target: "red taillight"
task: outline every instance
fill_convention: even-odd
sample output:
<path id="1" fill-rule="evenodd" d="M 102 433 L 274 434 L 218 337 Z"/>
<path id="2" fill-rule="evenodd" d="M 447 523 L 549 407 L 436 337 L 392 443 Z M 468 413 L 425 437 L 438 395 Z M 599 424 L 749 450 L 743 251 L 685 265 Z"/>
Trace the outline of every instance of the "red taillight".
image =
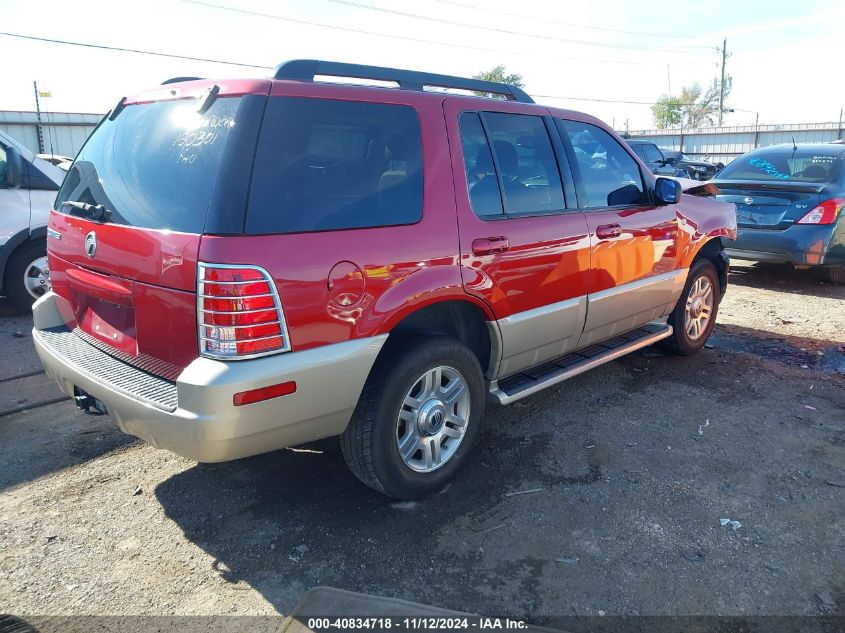
<path id="1" fill-rule="evenodd" d="M 797 223 L 804 224 L 833 224 L 836 220 L 842 207 L 845 206 L 845 199 L 839 198 L 833 198 L 824 201 L 801 218 Z"/>
<path id="2" fill-rule="evenodd" d="M 198 271 L 198 319 L 200 350 L 201 355 L 221 359 L 240 359 L 266 355 L 290 350 L 290 344 L 281 304 L 273 281 L 265 270 L 252 266 L 236 266 L 200 263 Z"/>

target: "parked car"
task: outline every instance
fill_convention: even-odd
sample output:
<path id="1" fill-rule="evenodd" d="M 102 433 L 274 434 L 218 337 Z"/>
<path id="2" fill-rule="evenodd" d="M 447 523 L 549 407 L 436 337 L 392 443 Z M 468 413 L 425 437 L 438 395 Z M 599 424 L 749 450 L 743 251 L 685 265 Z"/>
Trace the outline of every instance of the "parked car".
<path id="1" fill-rule="evenodd" d="M 845 201 L 845 171 L 843 167 L 845 146 L 826 143 L 802 145 L 787 144 L 758 149 L 744 155 L 730 163 L 713 182 L 721 192 L 717 199 L 736 204 L 739 231 L 735 241 L 725 243 L 727 252 L 742 259 L 790 264 L 799 268 L 812 267 L 833 283 L 845 284 L 845 225 L 841 211 Z"/>
<path id="2" fill-rule="evenodd" d="M 709 180 L 715 176 L 724 166 L 693 158 L 681 152 L 672 150 L 662 149 L 661 150 L 668 163 L 676 169 L 676 175 L 699 181 Z"/>
<path id="3" fill-rule="evenodd" d="M 0 290 L 7 295 L 20 311 L 30 311 L 33 302 L 49 289 L 49 273 L 46 254 L 47 219 L 55 197 L 65 173 L 53 165 L 35 156 L 21 144 L 0 131 Z"/>
<path id="4" fill-rule="evenodd" d="M 68 174 L 50 218 L 49 256 L 54 290 L 35 304 L 34 342 L 47 371 L 82 408 L 109 412 L 124 431 L 200 462 L 229 460 L 336 435 L 352 472 L 365 484 L 395 498 L 414 498 L 440 489 L 468 459 L 489 398 L 506 405 L 646 345 L 663 341 L 681 355 L 699 351 L 710 334 L 727 280 L 721 239 L 735 235 L 735 208 L 703 197 L 683 196 L 678 181 L 653 177 L 607 125 L 588 115 L 536 105 L 523 91 L 503 84 L 384 68 L 302 60 L 282 64 L 270 80 L 177 82 L 121 101 L 88 140 Z M 395 81 L 400 89 L 318 82 L 316 75 Z M 422 90 L 426 85 L 503 95 L 501 100 Z"/>
<path id="5" fill-rule="evenodd" d="M 680 173 L 675 167 L 667 158 L 659 147 L 654 143 L 649 141 L 632 139 L 624 140 L 640 159 L 654 174 L 661 175 L 687 177 L 687 173 Z"/>

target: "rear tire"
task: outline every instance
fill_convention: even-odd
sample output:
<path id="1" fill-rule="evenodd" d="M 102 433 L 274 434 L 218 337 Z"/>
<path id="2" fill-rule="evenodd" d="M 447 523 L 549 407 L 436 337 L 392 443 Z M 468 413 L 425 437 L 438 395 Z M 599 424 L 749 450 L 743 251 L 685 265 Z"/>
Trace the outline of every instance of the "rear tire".
<path id="1" fill-rule="evenodd" d="M 690 269 L 684 289 L 668 321 L 673 327 L 673 335 L 665 340 L 666 347 L 675 354 L 684 355 L 693 355 L 703 348 L 713 329 L 717 316 L 720 297 L 720 285 L 718 273 L 713 263 L 707 259 L 695 260 Z"/>
<path id="2" fill-rule="evenodd" d="M 823 268 L 821 272 L 823 279 L 834 285 L 845 285 L 845 264 L 840 264 L 840 265 Z"/>
<path id="3" fill-rule="evenodd" d="M 36 299 L 47 292 L 50 287 L 46 256 L 46 242 L 38 241 L 25 243 L 12 254 L 7 267 L 4 282 L 4 289 L 10 299 L 18 310 L 23 313 L 30 312 Z"/>
<path id="4" fill-rule="evenodd" d="M 457 340 L 447 336 L 427 335 L 389 341 L 367 381 L 349 425 L 341 437 L 341 446 L 346 463 L 360 481 L 377 491 L 397 499 L 416 499 L 439 491 L 468 460 L 478 433 L 485 406 L 484 380 L 479 361 L 469 348 Z"/>

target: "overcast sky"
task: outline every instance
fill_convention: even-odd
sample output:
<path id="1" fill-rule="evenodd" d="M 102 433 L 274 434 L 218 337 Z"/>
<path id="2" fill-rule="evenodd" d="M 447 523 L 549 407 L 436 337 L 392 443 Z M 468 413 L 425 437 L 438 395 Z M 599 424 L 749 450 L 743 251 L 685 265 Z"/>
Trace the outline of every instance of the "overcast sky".
<path id="1" fill-rule="evenodd" d="M 845 102 L 845 86 L 841 72 L 844 2 L 833 0 L 793 2 L 755 1 L 660 2 L 611 0 L 548 1 L 538 0 L 419 0 L 411 2 L 380 0 L 150 0 L 127 2 L 98 0 L 48 1 L 0 0 L 0 31 L 33 36 L 267 66 L 292 58 L 315 58 L 407 68 L 467 76 L 499 64 L 523 75 L 527 90 L 538 102 L 589 112 L 622 129 L 627 119 L 630 130 L 653 127 L 649 106 L 621 101 L 650 102 L 695 81 L 705 85 L 717 76 L 721 39 L 728 37 L 728 71 L 735 81 L 727 106 L 737 109 L 725 119 L 727 124 L 752 124 L 758 111 L 761 123 L 836 121 Z M 191 75 L 206 77 L 266 76 L 270 70 L 76 47 L 0 36 L 0 110 L 34 110 L 33 79 L 54 95 L 43 104 L 52 111 L 105 112 L 122 96 L 174 76 Z"/>

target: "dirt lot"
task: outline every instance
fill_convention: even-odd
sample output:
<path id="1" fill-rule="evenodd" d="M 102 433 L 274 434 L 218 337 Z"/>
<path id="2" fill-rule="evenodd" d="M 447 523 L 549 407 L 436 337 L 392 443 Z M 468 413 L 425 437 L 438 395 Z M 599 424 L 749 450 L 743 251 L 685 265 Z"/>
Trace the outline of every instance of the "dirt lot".
<path id="1" fill-rule="evenodd" d="M 635 614 L 807 615 L 845 612 L 845 288 L 822 285 L 807 273 L 737 264 L 712 345 L 694 358 L 674 358 L 649 348 L 510 407 L 491 409 L 475 460 L 450 487 L 426 502 L 393 503 L 361 486 L 347 471 L 335 441 L 225 464 L 200 466 L 122 435 L 107 418 L 82 415 L 66 401 L 0 416 L 0 612 L 23 614 L 265 614 L 289 611 L 301 593 L 317 584 L 393 596 L 457 610 L 524 617 L 539 623 L 558 615 Z M 30 319 L 7 314 L 0 318 L 1 379 L 39 370 L 28 338 Z M 0 410 L 26 408 L 59 395 L 42 374 L 0 382 Z M 739 529 L 719 525 L 721 517 L 741 522 Z"/>

